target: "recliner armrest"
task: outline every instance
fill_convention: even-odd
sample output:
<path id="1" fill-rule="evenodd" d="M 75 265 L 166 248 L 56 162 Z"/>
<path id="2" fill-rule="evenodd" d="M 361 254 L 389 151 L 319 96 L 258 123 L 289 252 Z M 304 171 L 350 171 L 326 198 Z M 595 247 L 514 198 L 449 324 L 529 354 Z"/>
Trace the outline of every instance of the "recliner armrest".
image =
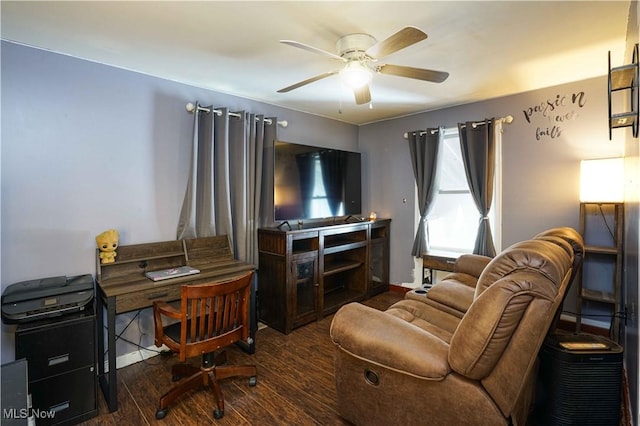
<path id="1" fill-rule="evenodd" d="M 454 265 L 454 273 L 464 273 L 470 275 L 474 277 L 479 278 L 482 272 L 490 261 L 493 259 L 487 256 L 472 254 L 464 254 L 459 256 Z"/>
<path id="2" fill-rule="evenodd" d="M 435 336 L 401 319 L 394 316 L 358 303 L 351 303 L 344 306 L 336 313 L 332 322 L 330 332 L 333 342 L 343 350 L 348 352 L 359 358 L 364 359 L 376 364 L 425 379 L 441 380 L 452 371 L 448 363 L 449 345 Z"/>

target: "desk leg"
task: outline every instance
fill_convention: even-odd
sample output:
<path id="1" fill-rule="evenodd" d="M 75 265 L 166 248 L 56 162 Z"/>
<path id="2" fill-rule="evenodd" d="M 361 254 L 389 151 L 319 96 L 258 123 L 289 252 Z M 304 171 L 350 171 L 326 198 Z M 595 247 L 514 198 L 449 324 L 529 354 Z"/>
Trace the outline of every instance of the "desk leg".
<path id="1" fill-rule="evenodd" d="M 108 321 L 107 322 L 108 344 L 107 353 L 108 351 L 109 381 L 109 409 L 111 413 L 117 410 L 117 380 L 116 357 L 116 340 L 115 333 L 116 329 L 115 324 L 115 298 L 111 297 L 108 301 L 107 312 Z"/>
<path id="2" fill-rule="evenodd" d="M 255 349 L 256 343 L 255 341 L 257 329 L 257 298 L 258 280 L 258 276 L 256 272 L 253 278 L 252 285 L 252 289 L 250 299 L 250 335 L 252 339 L 252 342 L 249 346 L 248 353 L 253 354 L 255 353 Z"/>
<path id="3" fill-rule="evenodd" d="M 110 412 L 117 411 L 117 381 L 115 353 L 116 352 L 115 337 L 115 297 L 107 298 L 106 308 L 107 312 L 107 343 L 108 365 L 109 371 L 105 374 L 105 363 L 104 355 L 105 351 L 104 344 L 104 314 L 103 309 L 104 303 L 102 297 L 98 297 L 99 310 L 98 320 L 99 334 L 98 338 L 99 362 L 98 368 L 99 374 L 99 382 Z"/>
<path id="4" fill-rule="evenodd" d="M 243 341 L 237 342 L 237 344 L 241 349 L 247 353 L 251 354 L 255 354 L 256 343 L 255 341 L 257 329 L 257 300 L 256 296 L 257 292 L 257 275 L 255 273 L 251 284 L 252 288 L 250 296 L 249 317 L 249 322 L 250 330 L 249 335 L 251 339 L 251 343 L 247 343 Z"/>

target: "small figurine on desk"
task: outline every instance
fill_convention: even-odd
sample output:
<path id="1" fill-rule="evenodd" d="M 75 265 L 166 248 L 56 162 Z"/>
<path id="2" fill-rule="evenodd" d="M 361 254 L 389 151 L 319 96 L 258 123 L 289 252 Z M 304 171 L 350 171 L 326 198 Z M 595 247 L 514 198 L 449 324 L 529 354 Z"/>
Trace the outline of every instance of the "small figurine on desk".
<path id="1" fill-rule="evenodd" d="M 110 263 L 114 263 L 117 255 L 116 250 L 118 246 L 118 242 L 119 236 L 118 231 L 114 229 L 110 229 L 96 236 L 96 242 L 98 247 L 100 251 L 99 255 L 102 264 Z"/>

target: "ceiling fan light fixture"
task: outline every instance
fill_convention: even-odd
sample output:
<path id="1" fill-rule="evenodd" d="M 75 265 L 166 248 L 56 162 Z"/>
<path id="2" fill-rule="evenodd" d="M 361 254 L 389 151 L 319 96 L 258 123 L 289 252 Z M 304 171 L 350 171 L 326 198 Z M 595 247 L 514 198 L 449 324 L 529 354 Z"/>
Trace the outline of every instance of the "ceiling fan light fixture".
<path id="1" fill-rule="evenodd" d="M 432 82 L 440 83 L 447 79 L 448 73 L 434 70 L 388 64 L 378 64 L 379 60 L 387 56 L 427 38 L 427 34 L 417 28 L 409 26 L 404 28 L 379 42 L 371 35 L 359 33 L 346 35 L 340 38 L 336 44 L 337 55 L 293 40 L 281 40 L 282 43 L 340 61 L 344 64 L 343 68 L 323 73 L 278 90 L 278 93 L 284 93 L 328 77 L 338 74 L 343 85 L 352 91 L 357 105 L 370 104 L 371 100 L 370 84 L 374 74 L 383 74 Z"/>
<path id="2" fill-rule="evenodd" d="M 370 83 L 372 79 L 372 71 L 360 62 L 352 61 L 347 64 L 344 69 L 341 70 L 339 74 L 342 82 L 350 88 L 354 89 L 362 87 Z"/>

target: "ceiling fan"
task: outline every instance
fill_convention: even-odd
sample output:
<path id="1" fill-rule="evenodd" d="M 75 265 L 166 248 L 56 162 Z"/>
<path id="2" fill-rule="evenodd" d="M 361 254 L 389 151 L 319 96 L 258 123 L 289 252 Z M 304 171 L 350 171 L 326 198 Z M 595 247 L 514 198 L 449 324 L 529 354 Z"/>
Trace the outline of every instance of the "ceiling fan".
<path id="1" fill-rule="evenodd" d="M 298 42 L 290 40 L 279 40 L 282 43 L 347 63 L 342 69 L 327 72 L 299 82 L 279 90 L 278 93 L 284 93 L 328 77 L 338 74 L 353 90 L 357 104 L 364 104 L 372 101 L 369 86 L 374 72 L 384 74 L 439 83 L 447 79 L 449 75 L 447 72 L 389 64 L 378 64 L 379 60 L 391 54 L 414 44 L 427 38 L 427 34 L 417 28 L 408 26 L 404 28 L 379 43 L 373 36 L 366 34 L 352 34 L 341 37 L 336 44 L 338 54 L 334 54 L 324 50 Z"/>

